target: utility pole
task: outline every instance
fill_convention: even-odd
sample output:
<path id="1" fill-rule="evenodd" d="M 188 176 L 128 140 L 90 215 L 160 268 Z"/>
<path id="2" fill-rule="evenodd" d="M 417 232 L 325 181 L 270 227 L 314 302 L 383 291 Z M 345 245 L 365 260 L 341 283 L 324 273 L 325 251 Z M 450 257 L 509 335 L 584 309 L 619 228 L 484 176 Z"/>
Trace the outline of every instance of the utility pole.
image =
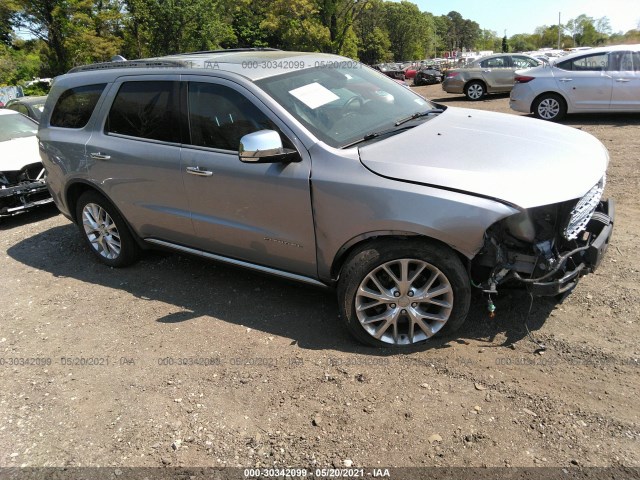
<path id="1" fill-rule="evenodd" d="M 558 42 L 557 47 L 558 51 L 560 49 L 561 37 L 561 12 L 559 12 L 558 29 Z"/>

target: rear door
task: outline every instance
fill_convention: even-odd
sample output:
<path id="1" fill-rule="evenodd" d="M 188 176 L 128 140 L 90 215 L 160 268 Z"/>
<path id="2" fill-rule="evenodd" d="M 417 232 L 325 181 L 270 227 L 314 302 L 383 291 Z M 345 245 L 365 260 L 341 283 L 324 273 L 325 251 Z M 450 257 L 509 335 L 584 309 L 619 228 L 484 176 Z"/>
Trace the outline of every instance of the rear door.
<path id="1" fill-rule="evenodd" d="M 569 102 L 573 111 L 592 111 L 605 110 L 609 108 L 611 101 L 613 81 L 608 69 L 609 57 L 608 52 L 585 55 L 574 59 L 559 62 L 553 72 L 559 90 Z"/>
<path id="2" fill-rule="evenodd" d="M 180 156 L 182 128 L 180 113 L 180 84 L 178 75 L 145 75 L 121 77 L 113 84 L 103 105 L 101 115 L 102 123 L 95 129 L 86 146 L 88 166 L 87 174 L 92 182 L 100 187 L 124 215 L 138 235 L 143 238 L 158 238 L 177 243 L 189 243 L 193 237 L 193 230 L 181 173 Z"/>
<path id="3" fill-rule="evenodd" d="M 508 55 L 486 59 L 480 63 L 480 68 L 481 74 L 490 91 L 506 91 L 511 89 L 513 85 L 513 72 Z"/>
<path id="4" fill-rule="evenodd" d="M 184 185 L 189 202 L 196 236 L 195 245 L 200 249 L 248 262 L 312 277 L 317 276 L 315 240 L 310 188 L 311 160 L 306 150 L 279 119 L 272 114 L 253 94 L 243 87 L 227 80 L 187 75 L 182 75 L 188 87 L 188 111 L 191 137 L 182 151 Z M 293 163 L 241 163 L 238 157 L 239 140 L 243 135 L 265 129 L 278 131 L 285 145 L 298 150 L 301 161 Z"/>
<path id="5" fill-rule="evenodd" d="M 618 110 L 640 111 L 640 52 L 636 51 L 624 51 L 611 53 L 611 75 L 613 80 L 612 89 L 611 109 Z"/>

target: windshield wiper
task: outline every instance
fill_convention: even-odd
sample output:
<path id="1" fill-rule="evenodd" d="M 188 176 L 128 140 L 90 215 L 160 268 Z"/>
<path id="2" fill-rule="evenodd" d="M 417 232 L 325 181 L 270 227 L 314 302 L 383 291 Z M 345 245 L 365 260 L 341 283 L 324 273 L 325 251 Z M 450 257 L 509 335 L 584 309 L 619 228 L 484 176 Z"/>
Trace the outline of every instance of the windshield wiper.
<path id="1" fill-rule="evenodd" d="M 413 128 L 413 126 L 405 126 L 407 127 L 397 128 L 396 127 L 376 132 L 372 132 L 357 140 L 341 147 L 342 148 L 348 148 L 352 146 L 356 145 L 365 141 L 371 140 L 388 134 L 395 133 L 408 129 Z"/>
<path id="2" fill-rule="evenodd" d="M 421 112 L 417 112 L 407 117 L 401 119 L 395 122 L 394 126 L 399 126 L 409 121 L 425 116 L 432 114 L 437 114 L 441 113 L 445 110 L 438 108 L 434 108 L 429 110 Z"/>
<path id="3" fill-rule="evenodd" d="M 395 128 L 412 120 L 425 116 L 442 113 L 445 109 L 438 108 L 434 108 L 429 110 L 421 112 L 417 112 L 408 117 L 400 119 L 394 123 L 394 127 L 389 129 L 370 133 L 359 139 L 343 146 L 340 148 L 347 148 L 372 139 L 385 135 L 402 131 L 406 129 L 413 128 L 413 126 L 407 126 L 400 128 Z"/>

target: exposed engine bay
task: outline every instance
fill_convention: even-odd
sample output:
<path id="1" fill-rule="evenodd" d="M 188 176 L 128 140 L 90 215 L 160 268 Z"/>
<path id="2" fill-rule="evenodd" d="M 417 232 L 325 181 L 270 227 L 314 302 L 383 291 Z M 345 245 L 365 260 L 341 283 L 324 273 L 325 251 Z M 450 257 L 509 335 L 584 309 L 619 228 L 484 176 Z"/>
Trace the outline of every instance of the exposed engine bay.
<path id="1" fill-rule="evenodd" d="M 45 182 L 45 170 L 40 162 L 27 165 L 18 171 L 10 171 L 0 172 L 0 216 L 10 216 L 29 209 L 36 206 L 53 202 Z"/>
<path id="2" fill-rule="evenodd" d="M 580 277 L 595 270 L 607 248 L 613 225 L 614 209 L 613 200 L 601 201 L 605 180 L 604 176 L 582 199 L 528 209 L 494 224 L 487 230 L 483 247 L 472 263 L 470 271 L 473 284 L 487 293 L 496 293 L 498 286 L 507 282 L 525 284 L 532 294 L 543 296 L 564 294 L 572 290 Z"/>

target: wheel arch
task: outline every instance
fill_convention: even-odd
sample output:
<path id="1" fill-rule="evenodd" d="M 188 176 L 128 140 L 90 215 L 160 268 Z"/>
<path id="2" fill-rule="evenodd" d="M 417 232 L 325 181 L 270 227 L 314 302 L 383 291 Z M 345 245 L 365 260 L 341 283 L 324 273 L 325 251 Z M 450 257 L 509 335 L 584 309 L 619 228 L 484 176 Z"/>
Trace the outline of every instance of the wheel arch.
<path id="1" fill-rule="evenodd" d="M 477 78 L 472 78 L 465 82 L 464 87 L 463 85 L 463 90 L 466 95 L 466 91 L 469 85 L 473 83 L 479 83 L 484 87 L 485 93 L 485 94 L 488 93 L 488 87 L 487 83 L 483 79 Z"/>
<path id="2" fill-rule="evenodd" d="M 73 222 L 78 225 L 80 220 L 77 217 L 77 205 L 78 201 L 83 194 L 88 191 L 94 191 L 102 196 L 113 206 L 124 221 L 127 228 L 136 242 L 141 248 L 148 249 L 148 245 L 139 238 L 122 212 L 114 202 L 106 195 L 104 191 L 94 184 L 80 179 L 68 185 L 65 194 L 65 201 Z"/>
<path id="3" fill-rule="evenodd" d="M 534 106 L 542 96 L 547 95 L 554 95 L 560 97 L 564 103 L 565 109 L 567 113 L 571 113 L 569 110 L 569 103 L 566 97 L 562 93 L 555 91 L 550 90 L 541 93 L 534 97 L 529 107 L 530 113 L 534 113 Z"/>
<path id="4" fill-rule="evenodd" d="M 388 230 L 390 231 L 372 231 L 354 237 L 341 246 L 334 257 L 330 270 L 332 283 L 336 282 L 344 265 L 350 257 L 352 253 L 374 243 L 387 241 L 393 239 L 401 240 L 403 239 L 420 240 L 432 244 L 436 244 L 449 249 L 456 254 L 464 265 L 468 266 L 470 259 L 461 252 L 447 243 L 432 237 L 413 232 Z"/>

